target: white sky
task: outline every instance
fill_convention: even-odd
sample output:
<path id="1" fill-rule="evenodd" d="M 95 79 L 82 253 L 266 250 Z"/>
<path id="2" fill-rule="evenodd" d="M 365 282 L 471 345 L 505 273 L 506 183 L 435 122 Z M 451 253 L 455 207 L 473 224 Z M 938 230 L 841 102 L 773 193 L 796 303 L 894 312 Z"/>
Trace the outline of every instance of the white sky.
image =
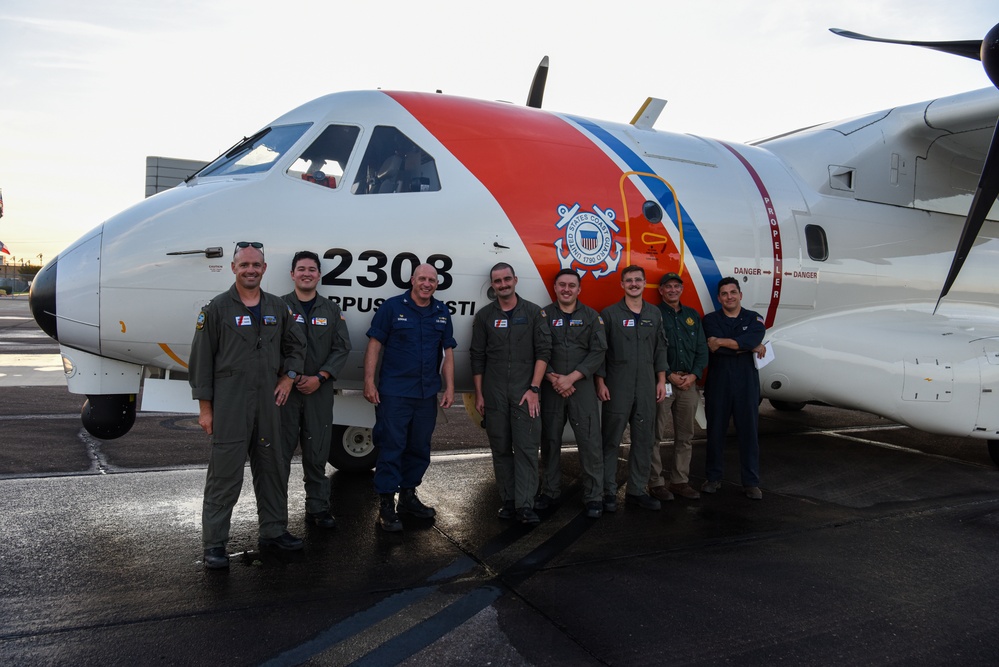
<path id="1" fill-rule="evenodd" d="M 377 88 L 432 91 L 524 103 L 537 64 L 545 54 L 552 58 L 544 107 L 599 119 L 628 122 L 648 95 L 669 100 L 656 128 L 738 141 L 764 137 L 796 128 L 991 85 L 978 62 L 917 48 L 856 42 L 833 36 L 826 28 L 839 27 L 877 36 L 920 40 L 981 39 L 999 17 L 994 0 L 840 0 L 836 2 L 715 0 L 708 2 L 661 0 L 507 0 L 489 5 L 457 0 L 388 0 L 264 2 L 257 0 L 4 0 L 0 5 L 0 183 L 5 205 L 0 237 L 15 257 L 47 260 L 92 227 L 143 198 L 146 155 L 208 160 L 293 107 L 331 91 Z"/>

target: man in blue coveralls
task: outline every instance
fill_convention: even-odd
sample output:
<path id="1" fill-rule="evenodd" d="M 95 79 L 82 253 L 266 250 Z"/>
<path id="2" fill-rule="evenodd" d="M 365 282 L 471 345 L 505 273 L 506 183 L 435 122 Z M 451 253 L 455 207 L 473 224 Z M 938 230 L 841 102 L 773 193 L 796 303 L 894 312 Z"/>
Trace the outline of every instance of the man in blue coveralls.
<path id="1" fill-rule="evenodd" d="M 453 349 L 456 345 L 448 306 L 433 297 L 438 285 L 437 269 L 428 264 L 421 264 L 413 273 L 410 292 L 386 300 L 376 311 L 367 334 L 369 339 L 364 358 L 364 397 L 376 406 L 376 422 L 371 436 L 380 450 L 374 476 L 375 489 L 380 497 L 378 525 L 387 532 L 399 532 L 403 527 L 398 514 L 406 514 L 423 519 L 434 519 L 436 511 L 422 503 L 416 493 L 430 462 L 431 439 L 436 420 L 438 391 L 443 387 L 442 408 L 450 407 L 454 397 Z M 380 355 L 382 362 L 376 387 L 376 370 Z M 398 490 L 400 499 L 396 507 L 395 495 Z"/>
<path id="2" fill-rule="evenodd" d="M 723 470 L 723 452 L 729 420 L 733 417 L 737 431 L 741 468 L 741 480 L 747 497 L 757 500 L 762 499 L 759 474 L 758 407 L 760 400 L 759 374 L 754 361 L 765 334 L 765 320 L 757 313 L 741 307 L 742 294 L 738 281 L 733 277 L 726 277 L 719 281 L 717 294 L 722 310 L 706 314 L 703 320 L 703 328 L 709 351 L 708 375 L 705 386 L 705 406 L 707 425 L 706 479 L 700 490 L 714 494 L 720 489 Z"/>

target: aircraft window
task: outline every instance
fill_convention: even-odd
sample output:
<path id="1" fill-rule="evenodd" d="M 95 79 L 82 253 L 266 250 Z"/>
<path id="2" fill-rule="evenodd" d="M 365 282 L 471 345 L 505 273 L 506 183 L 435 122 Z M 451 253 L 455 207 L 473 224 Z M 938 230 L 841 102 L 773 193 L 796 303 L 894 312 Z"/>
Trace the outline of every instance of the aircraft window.
<path id="1" fill-rule="evenodd" d="M 663 219 L 663 213 L 662 209 L 657 202 L 651 201 L 646 201 L 643 206 L 643 213 L 645 218 L 651 223 L 655 224 L 660 223 Z"/>
<path id="2" fill-rule="evenodd" d="M 198 173 L 197 177 L 218 176 L 231 176 L 264 173 L 302 136 L 312 123 L 303 123 L 269 128 L 238 144 Z"/>
<path id="3" fill-rule="evenodd" d="M 815 261 L 824 261 L 828 259 L 829 254 L 827 238 L 824 230 L 821 226 L 809 224 L 804 226 L 807 252 L 810 258 Z"/>
<path id="4" fill-rule="evenodd" d="M 354 194 L 370 194 L 437 191 L 441 189 L 434 159 L 395 127 L 377 126 L 373 132 L 355 181 L 351 190 Z"/>
<path id="5" fill-rule="evenodd" d="M 335 189 L 340 182 L 346 165 L 356 142 L 360 130 L 357 126 L 331 125 L 305 150 L 288 171 L 289 174 L 304 181 Z"/>

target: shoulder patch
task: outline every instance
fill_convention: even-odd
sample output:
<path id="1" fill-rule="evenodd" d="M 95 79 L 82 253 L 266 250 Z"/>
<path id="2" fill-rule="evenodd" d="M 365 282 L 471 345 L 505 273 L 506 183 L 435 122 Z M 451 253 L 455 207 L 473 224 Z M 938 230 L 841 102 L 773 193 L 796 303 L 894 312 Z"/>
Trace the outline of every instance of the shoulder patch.
<path id="1" fill-rule="evenodd" d="M 197 318 L 196 323 L 196 330 L 201 330 L 204 328 L 206 320 L 206 314 L 204 310 L 201 310 Z"/>

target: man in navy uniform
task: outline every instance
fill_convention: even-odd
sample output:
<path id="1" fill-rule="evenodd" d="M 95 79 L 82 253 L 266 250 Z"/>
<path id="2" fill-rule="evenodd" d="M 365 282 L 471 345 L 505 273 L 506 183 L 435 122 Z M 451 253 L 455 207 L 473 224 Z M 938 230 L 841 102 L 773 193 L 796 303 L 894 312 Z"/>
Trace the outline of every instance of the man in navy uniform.
<path id="1" fill-rule="evenodd" d="M 723 450 L 730 418 L 734 419 L 740 455 L 741 479 L 747 498 L 762 500 L 759 472 L 758 409 L 760 398 L 759 374 L 754 361 L 765 335 L 765 321 L 758 313 L 741 307 L 742 293 L 738 281 L 733 276 L 719 280 L 717 295 L 723 309 L 704 315 L 703 326 L 709 350 L 709 367 L 705 390 L 705 405 L 707 426 L 706 480 L 700 489 L 705 493 L 715 493 L 720 489 L 723 470 Z"/>
<path id="2" fill-rule="evenodd" d="M 364 397 L 376 406 L 376 422 L 371 436 L 380 450 L 374 476 L 375 489 L 380 498 L 378 524 L 384 531 L 397 532 L 403 529 L 399 513 L 425 519 L 435 518 L 436 510 L 422 503 L 416 492 L 430 463 L 431 439 L 436 423 L 438 394 L 443 386 L 443 396 L 439 404 L 443 409 L 452 406 L 454 395 L 453 349 L 456 345 L 450 312 L 446 305 L 433 297 L 438 285 L 438 271 L 428 263 L 415 268 L 411 281 L 411 290 L 383 302 L 373 317 L 367 335 L 369 339 L 364 358 Z M 381 366 L 376 384 L 376 371 L 380 356 Z M 395 492 L 399 492 L 398 506 L 395 501 Z"/>

